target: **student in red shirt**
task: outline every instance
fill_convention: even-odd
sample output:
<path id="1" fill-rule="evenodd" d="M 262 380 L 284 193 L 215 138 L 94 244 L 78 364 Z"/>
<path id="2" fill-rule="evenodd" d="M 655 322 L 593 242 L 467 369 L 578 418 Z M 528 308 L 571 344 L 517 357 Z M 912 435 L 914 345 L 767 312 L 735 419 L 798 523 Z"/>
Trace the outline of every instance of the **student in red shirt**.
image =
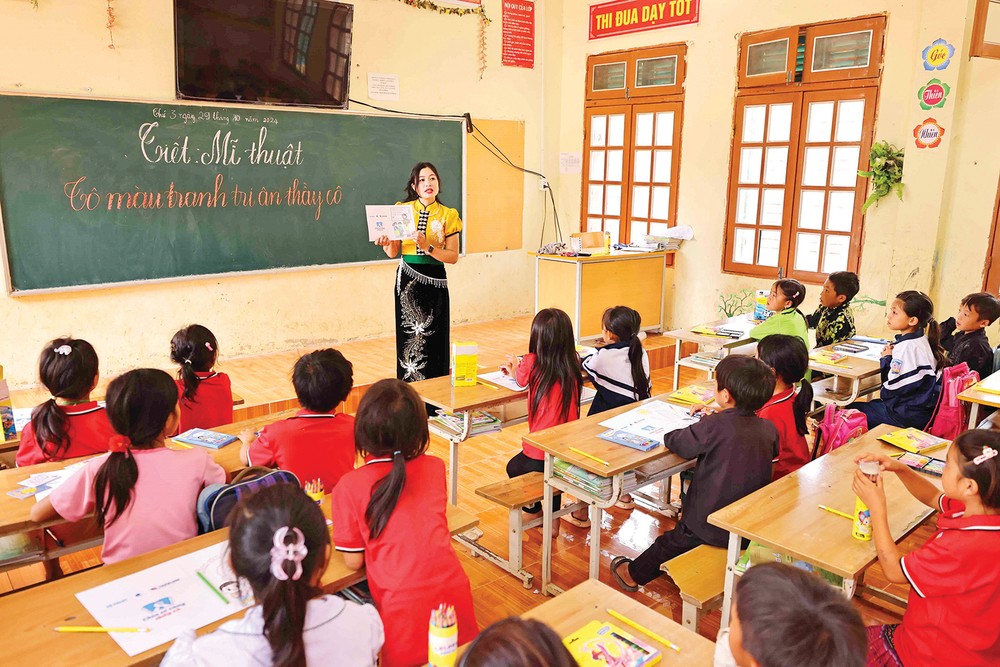
<path id="1" fill-rule="evenodd" d="M 171 360 L 179 364 L 177 385 L 181 396 L 181 412 L 180 433 L 193 428 L 208 428 L 231 423 L 233 415 L 233 399 L 230 379 L 227 374 L 213 371 L 218 357 L 218 343 L 213 333 L 203 325 L 193 324 L 178 331 L 171 340 Z"/>
<path id="2" fill-rule="evenodd" d="M 84 340 L 69 338 L 58 338 L 46 344 L 39 359 L 39 377 L 53 397 L 33 409 L 31 420 L 24 428 L 16 457 L 16 465 L 20 467 L 51 461 L 56 461 L 107 452 L 109 440 L 114 434 L 104 408 L 89 398 L 99 379 L 98 357 L 92 345 Z"/>
<path id="3" fill-rule="evenodd" d="M 366 457 L 366 465 L 344 475 L 333 491 L 332 508 L 335 548 L 344 554 L 345 565 L 355 570 L 365 566 L 372 596 L 384 624 L 385 642 L 382 652 L 382 667 L 412 667 L 428 663 L 428 624 L 432 610 L 443 604 L 455 606 L 459 646 L 472 640 L 478 632 L 469 580 L 453 550 L 446 514 L 447 497 L 445 463 L 438 458 L 425 454 L 429 441 L 425 404 L 408 384 L 394 379 L 383 379 L 369 388 L 359 405 L 354 429 L 357 453 Z"/>
<path id="4" fill-rule="evenodd" d="M 757 348 L 757 357 L 775 371 L 776 383 L 773 395 L 756 414 L 774 423 L 779 435 L 779 453 L 773 471 L 773 481 L 796 470 L 810 461 L 810 452 L 805 436 L 808 432 L 806 419 L 813 400 L 813 391 L 810 382 L 805 379 L 809 362 L 808 349 L 799 337 L 781 334 L 773 334 L 762 339 Z"/>
<path id="5" fill-rule="evenodd" d="M 582 382 L 580 359 L 576 349 L 571 320 L 563 310 L 549 307 L 538 312 L 532 322 L 529 341 L 529 353 L 522 357 L 508 356 L 508 361 L 499 367 L 504 373 L 513 376 L 519 385 L 528 387 L 528 415 L 529 433 L 578 419 Z M 544 452 L 522 441 L 522 450 L 507 463 L 506 470 L 510 478 L 544 470 Z M 586 509 L 573 512 L 575 526 L 590 527 Z M 524 508 L 528 520 L 537 518 L 542 511 L 541 502 Z M 556 495 L 553 499 L 553 511 L 559 510 L 561 498 Z M 553 534 L 558 535 L 558 522 L 553 526 Z"/>
<path id="6" fill-rule="evenodd" d="M 985 667 L 996 664 L 1000 651 L 1000 570 L 997 565 L 1000 546 L 1000 431 L 970 430 L 961 434 L 950 446 L 942 479 L 943 495 L 926 476 L 887 456 L 867 454 L 858 457 L 857 461 L 876 460 L 884 472 L 893 472 L 915 498 L 940 511 L 936 535 L 916 551 L 902 557 L 890 531 L 882 475 L 874 482 L 858 471 L 853 482 L 853 490 L 870 509 L 873 535 L 880 564 L 889 582 L 909 583 L 913 589 L 901 624 L 868 627 L 869 650 L 867 664 L 912 667 L 947 665 L 951 667 Z"/>
<path id="7" fill-rule="evenodd" d="M 338 350 L 327 348 L 304 355 L 295 364 L 292 375 L 293 386 L 302 408 L 294 417 L 267 425 L 257 437 L 250 428 L 240 435 L 242 441 L 241 458 L 244 465 L 273 466 L 293 472 L 303 484 L 315 480 L 322 481 L 324 492 L 329 493 L 345 473 L 354 469 L 355 461 L 354 416 L 335 412 L 353 388 L 353 366 Z"/>

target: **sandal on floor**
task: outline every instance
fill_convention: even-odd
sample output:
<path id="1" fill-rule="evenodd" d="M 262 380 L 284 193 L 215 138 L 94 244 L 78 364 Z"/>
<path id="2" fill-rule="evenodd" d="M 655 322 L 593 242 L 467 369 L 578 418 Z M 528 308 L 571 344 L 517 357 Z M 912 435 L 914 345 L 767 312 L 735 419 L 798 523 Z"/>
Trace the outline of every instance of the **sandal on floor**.
<path id="1" fill-rule="evenodd" d="M 615 507 L 626 510 L 635 509 L 635 504 L 634 500 L 622 501 L 624 500 L 620 500 L 615 503 Z"/>
<path id="2" fill-rule="evenodd" d="M 637 592 L 640 588 L 636 585 L 630 585 L 626 583 L 617 570 L 624 564 L 632 563 L 631 559 L 624 556 L 618 556 L 613 558 L 610 564 L 610 571 L 617 585 L 622 589 L 628 592 Z"/>
<path id="3" fill-rule="evenodd" d="M 580 519 L 572 515 L 572 512 L 559 517 L 563 520 L 577 527 L 582 528 L 590 528 L 592 522 L 588 519 Z"/>

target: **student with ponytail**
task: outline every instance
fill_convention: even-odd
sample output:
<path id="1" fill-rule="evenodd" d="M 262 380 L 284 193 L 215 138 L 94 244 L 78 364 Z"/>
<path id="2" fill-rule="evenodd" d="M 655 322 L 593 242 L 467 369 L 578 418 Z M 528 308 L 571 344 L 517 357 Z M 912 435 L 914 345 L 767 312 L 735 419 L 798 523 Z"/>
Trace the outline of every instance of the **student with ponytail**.
<path id="1" fill-rule="evenodd" d="M 171 341 L 171 360 L 179 365 L 177 385 L 181 396 L 181 413 L 180 432 L 195 428 L 209 428 L 233 422 L 233 400 L 230 377 L 225 373 L 213 371 L 218 358 L 219 347 L 216 337 L 208 328 L 198 324 L 192 324 L 176 332 Z"/>
<path id="2" fill-rule="evenodd" d="M 882 352 L 881 363 L 882 388 L 879 399 L 854 403 L 847 407 L 858 409 L 866 415 L 869 429 L 881 424 L 903 427 L 925 428 L 933 413 L 940 389 L 940 372 L 948 363 L 940 341 L 940 328 L 933 316 L 933 303 L 927 295 L 915 290 L 906 290 L 896 295 L 889 308 L 887 326 L 898 333 L 892 343 L 887 344 Z"/>
<path id="3" fill-rule="evenodd" d="M 193 628 L 177 638 L 161 664 L 166 667 L 227 665 L 231 667 L 270 665 L 277 667 L 303 667 L 307 665 L 338 664 L 362 667 L 375 667 L 384 638 L 382 623 L 375 608 L 321 592 L 320 582 L 330 557 L 330 537 L 322 511 L 299 487 L 288 483 L 262 489 L 241 501 L 230 515 L 229 554 L 234 573 L 249 585 L 257 604 L 248 610 L 243 618 L 225 623 L 212 633 L 197 638 Z"/>
<path id="4" fill-rule="evenodd" d="M 53 397 L 33 409 L 31 420 L 23 431 L 16 458 L 16 466 L 23 466 L 62 460 L 106 452 L 113 432 L 105 410 L 89 397 L 99 379 L 98 356 L 88 341 L 67 337 L 54 339 L 44 347 L 39 360 L 39 378 Z"/>
<path id="5" fill-rule="evenodd" d="M 173 450 L 165 448 L 165 439 L 175 433 L 179 422 L 178 392 L 174 381 L 162 370 L 138 369 L 123 374 L 110 383 L 107 394 L 107 413 L 116 433 L 109 442 L 109 454 L 92 459 L 31 510 L 31 520 L 42 523 L 59 516 L 68 521 L 78 521 L 92 513 L 105 534 L 102 558 L 105 563 L 114 563 L 197 535 L 196 504 L 198 494 L 205 485 L 225 482 L 225 472 L 203 449 Z"/>
<path id="6" fill-rule="evenodd" d="M 602 334 L 606 345 L 584 359 L 582 365 L 592 381 L 597 392 L 588 414 L 592 415 L 650 397 L 650 367 L 648 355 L 643 348 L 640 333 L 641 318 L 638 312 L 626 306 L 615 306 L 606 310 L 602 317 Z"/>
<path id="7" fill-rule="evenodd" d="M 360 402 L 355 420 L 355 446 L 367 464 L 344 475 L 333 489 L 332 506 L 335 548 L 343 554 L 347 566 L 354 569 L 366 568 L 371 593 L 385 627 L 386 642 L 382 652 L 382 667 L 409 667 L 427 663 L 428 627 L 431 611 L 443 603 L 455 605 L 459 645 L 471 641 L 478 631 L 473 608 L 470 582 L 453 550 L 446 514 L 447 497 L 445 464 L 439 458 L 425 454 L 429 441 L 426 408 L 414 390 L 403 381 L 384 379 L 371 386 Z"/>
<path id="8" fill-rule="evenodd" d="M 800 281 L 792 279 L 779 279 L 773 283 L 767 300 L 766 309 L 775 313 L 768 319 L 752 328 L 749 333 L 750 337 L 758 342 L 767 336 L 780 333 L 795 336 L 802 340 L 808 350 L 809 344 L 807 319 L 799 309 L 806 296 L 806 288 Z"/>
<path id="9" fill-rule="evenodd" d="M 805 438 L 808 432 L 807 419 L 813 400 L 813 388 L 805 376 L 808 369 L 809 358 L 806 346 L 798 337 L 780 334 L 773 334 L 761 340 L 757 348 L 757 357 L 772 369 L 777 380 L 772 396 L 756 414 L 774 423 L 779 435 L 779 453 L 773 471 L 774 480 L 789 474 L 810 461 L 810 450 Z"/>

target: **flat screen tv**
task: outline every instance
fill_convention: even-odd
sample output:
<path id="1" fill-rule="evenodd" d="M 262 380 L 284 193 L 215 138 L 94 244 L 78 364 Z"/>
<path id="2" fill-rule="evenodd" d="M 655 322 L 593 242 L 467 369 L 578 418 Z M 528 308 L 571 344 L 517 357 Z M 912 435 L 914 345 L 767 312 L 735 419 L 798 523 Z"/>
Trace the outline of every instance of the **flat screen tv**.
<path id="1" fill-rule="evenodd" d="M 177 97 L 186 99 L 346 108 L 348 101 L 353 5 L 325 0 L 175 0 Z"/>

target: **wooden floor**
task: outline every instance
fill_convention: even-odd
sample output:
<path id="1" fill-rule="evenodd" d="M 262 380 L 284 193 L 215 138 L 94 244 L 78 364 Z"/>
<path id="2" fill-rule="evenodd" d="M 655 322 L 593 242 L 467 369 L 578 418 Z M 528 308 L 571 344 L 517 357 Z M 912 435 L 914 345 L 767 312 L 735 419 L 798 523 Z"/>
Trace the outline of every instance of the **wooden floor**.
<path id="1" fill-rule="evenodd" d="M 520 450 L 520 437 L 527 430 L 524 424 L 470 439 L 460 446 L 459 506 L 477 515 L 484 534 L 480 542 L 500 554 L 506 554 L 507 512 L 473 493 L 476 488 L 505 478 L 506 461 Z M 295 404 L 289 376 L 294 361 L 304 350 L 257 357 L 222 359 L 218 367 L 231 375 L 234 389 L 247 401 L 236 418 L 269 412 Z M 524 589 L 520 581 L 481 559 L 471 557 L 462 547 L 455 547 L 471 581 L 478 620 L 481 626 L 537 606 L 545 599 L 536 588 Z M 664 531 L 673 527 L 675 521 L 637 507 L 633 510 L 612 509 L 603 515 L 600 580 L 613 585 L 607 566 L 614 555 L 636 556 Z M 505 354 L 526 352 L 531 318 L 523 318 L 454 327 L 453 337 L 478 342 L 481 366 L 496 366 Z M 562 522 L 561 533 L 554 547 L 553 571 L 555 584 L 567 588 L 587 578 L 590 532 Z M 362 389 L 379 378 L 394 375 L 394 342 L 392 337 L 334 345 L 354 364 L 355 386 Z M 681 601 L 677 587 L 665 575 L 630 596 L 680 623 Z M 672 381 L 673 343 L 653 334 L 645 341 L 653 369 L 654 394 L 669 390 Z M 858 597 L 854 601 L 868 624 L 899 622 L 902 611 L 889 603 Z M 0 573 L 0 593 L 40 583 L 44 577 L 40 564 Z M 541 577 L 539 528 L 527 531 L 524 547 L 524 567 L 534 574 L 536 583 Z M 73 571 L 98 566 L 99 551 L 94 549 L 63 558 L 64 568 Z M 906 597 L 909 586 L 887 583 L 877 564 L 866 573 L 866 584 Z M 32 405 L 47 397 L 42 390 L 21 390 L 14 395 L 15 406 Z M 901 545 L 908 552 L 932 537 L 932 525 L 924 525 Z M 719 630 L 720 612 L 709 613 L 701 622 L 700 633 L 713 640 Z M 447 441 L 433 436 L 430 451 L 447 461 Z M 682 367 L 682 384 L 704 379 L 702 372 Z M 347 410 L 353 411 L 361 391 L 356 392 Z"/>

